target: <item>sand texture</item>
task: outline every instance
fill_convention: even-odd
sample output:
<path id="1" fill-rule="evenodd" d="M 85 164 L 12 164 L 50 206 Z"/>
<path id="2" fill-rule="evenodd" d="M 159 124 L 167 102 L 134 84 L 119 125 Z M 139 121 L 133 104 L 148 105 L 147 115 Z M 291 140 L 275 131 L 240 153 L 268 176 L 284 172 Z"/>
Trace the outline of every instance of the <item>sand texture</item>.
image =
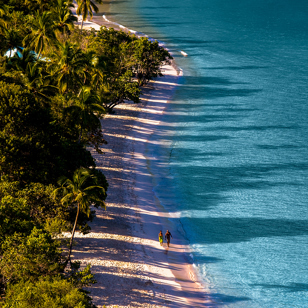
<path id="1" fill-rule="evenodd" d="M 172 230 L 173 236 L 169 250 L 165 245 L 161 247 L 158 241 L 158 233 L 160 229 L 166 230 L 164 223 L 167 214 L 158 210 L 155 203 L 152 180 L 147 167 L 144 151 L 148 138 L 154 130 L 159 129 L 161 115 L 169 98 L 171 98 L 177 84 L 178 79 L 177 72 L 170 66 L 165 66 L 165 76 L 150 84 L 144 91 L 143 99 L 141 104 L 125 104 L 116 108 L 115 114 L 106 116 L 102 122 L 105 137 L 108 141 L 104 155 L 99 155 L 92 151 L 98 167 L 106 176 L 110 185 L 107 201 L 107 210 L 97 209 L 97 216 L 91 225 L 92 231 L 88 235 L 76 234 L 76 245 L 73 252 L 73 259 L 82 261 L 82 265 L 92 263 L 92 270 L 98 283 L 89 289 L 97 307 L 153 307 L 211 307 L 206 291 L 195 280 L 193 271 L 190 264 L 185 260 L 185 246 L 181 244 L 180 236 L 176 235 L 176 230 Z"/>
<path id="2" fill-rule="evenodd" d="M 115 114 L 106 115 L 102 122 L 104 136 L 108 143 L 103 149 L 105 154 L 101 155 L 92 150 L 92 154 L 96 161 L 97 166 L 105 175 L 109 183 L 107 202 L 107 210 L 100 209 L 96 210 L 96 217 L 91 224 L 92 231 L 88 235 L 83 235 L 77 232 L 75 237 L 76 243 L 73 252 L 73 259 L 81 261 L 82 267 L 90 263 L 97 283 L 89 288 L 95 304 L 100 308 L 104 305 L 110 307 L 214 307 L 209 299 L 208 293 L 196 280 L 194 270 L 185 257 L 188 247 L 184 245 L 176 230 L 170 230 L 173 235 L 170 248 L 166 248 L 166 242 L 162 248 L 158 241 L 158 232 L 162 229 L 164 233 L 168 225 L 168 213 L 157 207 L 157 201 L 153 192 L 153 183 L 145 155 L 146 146 L 149 138 L 154 131 L 160 129 L 161 117 L 168 102 L 172 97 L 178 84 L 180 72 L 174 65 L 163 66 L 164 77 L 157 78 L 154 82 L 150 82 L 143 90 L 142 100 L 140 104 L 127 103 L 116 107 Z M 109 24 L 102 21 L 96 26 Z M 95 22 L 101 21 L 101 16 L 96 18 Z"/>

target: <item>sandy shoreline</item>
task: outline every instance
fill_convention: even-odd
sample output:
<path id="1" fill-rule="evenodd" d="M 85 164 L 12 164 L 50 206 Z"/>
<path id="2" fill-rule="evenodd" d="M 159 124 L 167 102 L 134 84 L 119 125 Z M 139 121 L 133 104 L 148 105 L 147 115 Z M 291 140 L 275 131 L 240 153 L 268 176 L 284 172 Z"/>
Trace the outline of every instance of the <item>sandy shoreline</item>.
<path id="1" fill-rule="evenodd" d="M 139 105 L 129 104 L 117 106 L 115 115 L 108 115 L 103 119 L 102 124 L 105 138 L 108 142 L 103 156 L 92 150 L 92 155 L 96 160 L 97 166 L 106 176 L 110 185 L 107 201 L 107 211 L 97 209 L 97 216 L 91 225 L 92 231 L 86 235 L 76 234 L 77 245 L 74 250 L 74 259 L 80 260 L 83 265 L 90 263 L 97 282 L 94 286 L 89 289 L 96 305 L 100 308 L 104 306 L 113 307 L 212 307 L 207 291 L 196 281 L 195 271 L 185 258 L 188 247 L 182 244 L 180 236 L 176 234 L 176 230 L 171 230 L 174 236 L 169 249 L 160 246 L 157 239 L 158 233 L 161 228 L 164 233 L 168 226 L 168 214 L 158 209 L 156 205 L 157 200 L 153 192 L 152 178 L 147 166 L 147 159 L 144 154 L 149 137 L 155 129 L 159 129 L 161 118 L 167 103 L 171 99 L 178 84 L 178 72 L 173 66 L 164 66 L 164 76 L 149 84 L 143 91 L 142 101 Z M 96 16 L 93 21 L 100 25 L 108 25 L 100 16 Z"/>

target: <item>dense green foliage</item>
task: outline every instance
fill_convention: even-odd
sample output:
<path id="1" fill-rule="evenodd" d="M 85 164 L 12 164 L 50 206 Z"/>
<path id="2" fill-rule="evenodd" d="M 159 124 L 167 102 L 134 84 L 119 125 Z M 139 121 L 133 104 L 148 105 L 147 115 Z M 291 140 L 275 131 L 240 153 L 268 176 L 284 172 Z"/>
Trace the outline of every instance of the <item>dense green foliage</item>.
<path id="1" fill-rule="evenodd" d="M 47 104 L 38 97 L 35 97 L 29 90 L 25 89 L 18 85 L 0 82 L 0 173 L 9 175 L 11 179 L 26 182 L 55 183 L 59 176 L 70 173 L 80 166 L 94 166 L 94 162 L 89 152 L 80 144 L 75 142 L 73 136 L 69 136 L 65 131 L 65 127 L 61 127 L 61 123 L 52 116 L 50 109 Z"/>
<path id="2" fill-rule="evenodd" d="M 172 58 L 167 50 L 160 46 L 157 41 L 153 42 L 150 41 L 146 38 L 142 38 L 134 41 L 134 54 L 133 56 L 135 60 L 135 64 L 133 70 L 137 77 L 139 85 L 143 85 L 150 81 L 153 77 L 164 76 L 161 72 L 161 67 L 162 63 L 169 63 Z"/>
<path id="3" fill-rule="evenodd" d="M 7 292 L 7 299 L 3 308 L 18 308 L 16 307 L 31 308 L 92 308 L 96 307 L 92 303 L 91 299 L 87 294 L 76 287 L 73 283 L 58 276 L 50 278 L 48 277 L 41 277 L 37 282 L 25 281 L 27 282 L 22 281 L 14 285 L 10 285 Z"/>
<path id="4" fill-rule="evenodd" d="M 90 230 L 89 223 L 95 215 L 94 207 L 105 207 L 108 184 L 104 175 L 96 168 L 95 161 L 87 147 L 92 147 L 102 154 L 101 146 L 107 144 L 103 136 L 102 118 L 116 106 L 129 101 L 136 103 L 140 102 L 141 88 L 153 78 L 161 75 L 161 66 L 171 60 L 170 54 L 157 43 L 124 32 L 102 27 L 100 31 L 86 31 L 73 27 L 77 19 L 71 12 L 73 0 L 0 0 L 0 307 L 62 307 L 93 308 L 92 300 L 82 288 L 95 282 L 89 266 L 80 270 L 80 264 L 71 260 L 74 235 L 77 229 L 84 233 Z M 95 3 L 89 0 L 78 0 L 77 5 L 83 21 L 97 11 Z M 71 240 L 65 240 L 60 236 L 65 231 L 71 231 Z"/>
<path id="5" fill-rule="evenodd" d="M 7 237 L 2 246 L 3 254 L 0 263 L 0 272 L 3 278 L 6 283 L 12 283 L 24 280 L 36 281 L 41 276 L 51 276 L 57 274 L 61 271 L 61 261 L 62 257 L 61 252 L 58 248 L 58 243 L 52 239 L 51 235 L 48 232 L 34 228 L 29 236 L 15 233 L 13 236 Z"/>

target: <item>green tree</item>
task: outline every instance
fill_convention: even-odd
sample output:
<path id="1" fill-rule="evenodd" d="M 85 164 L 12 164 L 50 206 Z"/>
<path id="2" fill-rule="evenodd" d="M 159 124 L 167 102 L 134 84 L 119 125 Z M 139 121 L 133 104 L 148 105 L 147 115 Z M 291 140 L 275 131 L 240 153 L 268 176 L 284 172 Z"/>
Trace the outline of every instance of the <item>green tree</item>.
<path id="1" fill-rule="evenodd" d="M 28 308 L 96 308 L 91 299 L 85 292 L 76 287 L 73 283 L 58 276 L 53 277 L 41 277 L 37 282 L 25 281 L 27 282 L 22 281 L 14 285 L 10 285 L 7 292 L 5 302 L 2 308 L 20 308 L 18 307 Z"/>
<path id="2" fill-rule="evenodd" d="M 80 126 L 80 130 L 78 140 L 78 142 L 82 142 L 81 141 L 84 129 L 90 133 L 101 129 L 100 119 L 105 113 L 105 108 L 98 104 L 100 98 L 94 93 L 93 93 L 89 87 L 82 87 L 77 97 L 73 97 L 73 104 L 65 109 L 67 115 L 67 113 L 72 115 L 75 122 Z"/>
<path id="3" fill-rule="evenodd" d="M 64 231 L 70 231 L 73 224 L 71 220 L 71 209 L 66 206 L 63 206 L 59 199 L 51 198 L 51 194 L 55 188 L 52 184 L 47 186 L 39 183 L 32 183 L 24 187 L 18 182 L 12 182 L 2 179 L 0 181 L 0 248 L 2 243 L 8 236 L 12 236 L 15 232 L 29 235 L 34 226 L 38 228 L 47 230 L 54 235 L 57 235 Z M 82 226 L 86 224 L 83 222 Z"/>
<path id="4" fill-rule="evenodd" d="M 7 54 L 5 53 L 9 51 L 9 57 L 11 57 L 13 52 L 15 48 L 16 49 L 21 52 L 22 39 L 19 30 L 3 27 L 0 26 L 0 31 L 1 29 L 0 36 L 0 43 L 1 41 L 0 47 L 1 55 Z"/>
<path id="5" fill-rule="evenodd" d="M 36 281 L 40 276 L 53 275 L 60 273 L 63 269 L 63 258 L 59 246 L 59 242 L 53 240 L 50 234 L 45 231 L 34 228 L 28 236 L 16 233 L 13 236 L 7 237 L 2 246 L 3 253 L 0 262 L 0 274 L 3 276 L 5 283 L 15 283 L 22 280 L 24 281 L 29 280 Z"/>
<path id="6" fill-rule="evenodd" d="M 0 27 L 4 28 L 17 31 L 22 38 L 27 30 L 28 17 L 21 11 L 17 10 L 12 6 L 6 5 L 2 5 L 2 7 L 0 3 Z M 0 28 L 0 32 L 1 32 L 1 28 Z"/>
<path id="7" fill-rule="evenodd" d="M 82 289 L 84 287 L 91 286 L 89 285 L 94 284 L 97 282 L 94 278 L 94 276 L 91 272 L 91 268 L 90 270 L 91 265 L 89 264 L 82 270 L 80 270 L 80 266 L 81 262 L 79 261 L 75 261 L 77 262 L 73 262 L 71 268 L 68 272 L 66 276 L 69 281 L 73 283 L 74 286 L 78 287 L 78 289 Z"/>
<path id="8" fill-rule="evenodd" d="M 108 29 L 102 26 L 100 30 L 97 34 L 97 36 L 90 36 L 89 41 L 90 41 L 89 46 L 96 52 L 98 60 L 98 67 L 101 68 L 101 75 L 99 79 L 93 78 L 93 84 L 99 93 L 101 103 L 108 112 L 112 112 L 114 107 L 126 101 L 133 101 L 134 103 L 138 103 L 141 92 L 137 82 L 133 79 L 133 64 L 134 66 L 133 47 L 132 43 L 136 38 L 122 31 L 116 31 L 113 29 Z"/>
<path id="9" fill-rule="evenodd" d="M 93 15 L 93 11 L 96 13 L 98 13 L 99 9 L 98 8 L 93 1 L 89 0 L 77 0 L 77 5 L 78 5 L 76 13 L 79 15 L 82 15 L 82 20 L 81 31 L 83 27 L 83 22 L 87 19 L 88 15 L 89 15 L 92 20 Z M 100 4 L 104 1 L 100 0 L 97 0 L 95 1 Z"/>
<path id="10" fill-rule="evenodd" d="M 50 56 L 51 61 L 48 64 L 48 70 L 53 78 L 54 78 L 59 89 L 60 93 L 71 92 L 76 94 L 82 85 L 86 77 L 86 73 L 84 71 L 84 67 L 86 60 L 83 51 L 75 44 L 66 41 L 65 43 L 59 44 L 57 48 Z"/>
<path id="11" fill-rule="evenodd" d="M 61 202 L 64 204 L 71 204 L 75 205 L 77 209 L 76 214 L 74 226 L 73 226 L 68 255 L 67 262 L 70 261 L 71 252 L 79 215 L 80 212 L 83 212 L 90 216 L 90 205 L 93 204 L 96 206 L 101 206 L 105 208 L 105 204 L 104 201 L 106 197 L 106 191 L 104 187 L 98 185 L 98 179 L 93 172 L 89 169 L 84 168 L 80 168 L 75 171 L 73 175 L 72 180 L 66 177 L 61 177 L 58 182 L 61 187 L 56 189 L 52 195 L 56 197 L 59 193 L 63 195 Z"/>
<path id="12" fill-rule="evenodd" d="M 38 10 L 34 15 L 31 25 L 30 30 L 31 28 L 31 33 L 27 35 L 24 39 L 24 43 L 31 48 L 33 48 L 37 54 L 38 59 L 39 59 L 44 50 L 50 45 L 55 45 L 56 41 L 55 31 L 51 16 L 51 12 L 45 11 L 41 14 Z"/>
<path id="13" fill-rule="evenodd" d="M 15 233 L 30 234 L 31 230 L 33 229 L 34 225 L 33 221 L 31 220 L 30 207 L 24 198 L 15 198 L 10 195 L 5 195 L 0 198 L 0 247 L 2 242 L 7 238 L 5 237 L 11 236 Z"/>
<path id="14" fill-rule="evenodd" d="M 52 9 L 52 14 L 53 20 L 55 27 L 60 33 L 64 34 L 73 29 L 74 29 L 74 24 L 77 20 L 77 19 L 72 13 L 70 9 L 70 8 L 74 7 L 72 0 L 57 0 L 57 5 L 53 8 Z"/>
<path id="15" fill-rule="evenodd" d="M 12 10 L 22 12 L 27 14 L 29 13 L 29 9 L 25 0 L 0 0 L 0 6 L 1 8 L 6 7 L 8 8 L 8 11 L 4 13 L 8 18 L 9 16 L 8 12 L 9 13 L 11 13 Z M 0 14 L 1 16 L 1 12 Z"/>
<path id="16" fill-rule="evenodd" d="M 57 0 L 23 0 L 23 4 L 28 7 L 28 11 L 27 12 L 28 14 L 32 14 L 30 13 L 38 10 L 41 15 L 44 11 L 50 11 L 56 4 Z M 13 2 L 17 3 L 21 0 L 13 0 Z"/>
<path id="17" fill-rule="evenodd" d="M 96 36 L 91 36 L 89 39 L 89 48 L 94 50 L 99 58 L 101 63 L 104 63 L 104 67 L 106 71 L 110 74 L 114 74 L 118 76 L 123 75 L 126 71 L 131 71 L 134 64 L 133 59 L 133 47 L 131 42 L 137 38 L 123 31 L 117 31 L 112 28 L 101 27 L 99 31 Z"/>
<path id="18" fill-rule="evenodd" d="M 17 83 L 23 86 L 36 96 L 40 96 L 46 100 L 48 100 L 58 92 L 58 88 L 51 84 L 51 79 L 50 75 L 46 71 L 46 65 L 45 61 L 37 60 L 34 52 L 26 48 L 20 53 L 16 53 L 11 59 L 7 60 L 7 69 L 10 71 L 5 75 L 9 76 L 14 77 L 16 82 Z"/>
<path id="19" fill-rule="evenodd" d="M 14 56 L 7 60 L 7 64 L 6 68 L 9 73 L 10 70 L 15 71 L 20 71 L 24 74 L 26 71 L 29 64 L 33 64 L 37 61 L 35 53 L 29 49 L 25 48 L 25 49 L 20 50 L 19 54 L 15 52 Z"/>
<path id="20" fill-rule="evenodd" d="M 55 183 L 60 175 L 69 175 L 77 168 L 81 166 L 88 167 L 95 166 L 94 160 L 89 151 L 86 150 L 82 144 L 78 144 L 72 136 L 67 133 L 67 128 L 63 126 L 62 122 L 52 116 L 49 105 L 46 101 L 42 101 L 40 97 L 36 97 L 28 90 L 23 89 L 21 86 L 3 82 L 0 81 L 0 174 L 9 176 L 11 180 L 17 180 L 23 183 L 38 182 L 45 184 Z"/>
<path id="21" fill-rule="evenodd" d="M 132 79 L 132 71 L 128 71 L 120 76 L 113 75 L 109 75 L 103 84 L 102 83 L 99 91 L 101 103 L 107 112 L 112 112 L 114 107 L 125 102 L 125 100 L 131 101 L 135 103 L 140 103 L 140 97 L 141 91 L 138 85 L 139 84 Z"/>
<path id="22" fill-rule="evenodd" d="M 85 73 L 84 77 L 83 84 L 89 86 L 93 87 L 93 82 L 102 81 L 103 79 L 103 74 L 101 64 L 97 55 L 94 50 L 85 50 L 84 53 L 84 71 Z"/>
<path id="23" fill-rule="evenodd" d="M 161 46 L 160 47 L 157 41 L 152 42 L 147 38 L 141 38 L 134 41 L 134 60 L 135 58 L 134 72 L 138 80 L 139 85 L 141 86 L 145 84 L 155 77 L 163 76 L 161 69 L 162 65 L 166 64 L 170 64 L 172 58 L 168 51 Z"/>

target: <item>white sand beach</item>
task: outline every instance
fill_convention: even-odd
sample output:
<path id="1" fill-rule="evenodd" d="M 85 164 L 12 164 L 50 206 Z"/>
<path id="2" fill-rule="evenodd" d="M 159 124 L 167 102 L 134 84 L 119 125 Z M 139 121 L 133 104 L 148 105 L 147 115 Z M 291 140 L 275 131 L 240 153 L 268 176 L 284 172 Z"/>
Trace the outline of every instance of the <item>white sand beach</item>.
<path id="1" fill-rule="evenodd" d="M 104 306 L 109 307 L 213 307 L 207 290 L 197 282 L 193 266 L 186 261 L 185 255 L 188 248 L 182 242 L 176 230 L 170 230 L 173 236 L 170 247 L 166 248 L 166 242 L 162 248 L 158 241 L 158 234 L 160 230 L 166 231 L 168 214 L 158 209 L 153 191 L 152 177 L 148 170 L 145 154 L 145 149 L 149 137 L 154 130 L 160 129 L 161 117 L 168 102 L 172 97 L 178 84 L 179 72 L 173 66 L 164 66 L 163 71 L 164 76 L 152 82 L 144 89 L 141 103 L 137 105 L 128 103 L 117 107 L 114 114 L 107 115 L 102 122 L 104 136 L 108 143 L 104 148 L 105 154 L 100 156 L 93 149 L 92 154 L 96 160 L 97 166 L 106 176 L 110 186 L 108 190 L 107 210 L 97 209 L 97 216 L 91 225 L 92 231 L 88 235 L 76 234 L 77 246 L 74 247 L 73 260 L 80 260 L 83 266 L 91 262 L 97 283 L 89 288 L 95 304 L 100 308 Z"/>

